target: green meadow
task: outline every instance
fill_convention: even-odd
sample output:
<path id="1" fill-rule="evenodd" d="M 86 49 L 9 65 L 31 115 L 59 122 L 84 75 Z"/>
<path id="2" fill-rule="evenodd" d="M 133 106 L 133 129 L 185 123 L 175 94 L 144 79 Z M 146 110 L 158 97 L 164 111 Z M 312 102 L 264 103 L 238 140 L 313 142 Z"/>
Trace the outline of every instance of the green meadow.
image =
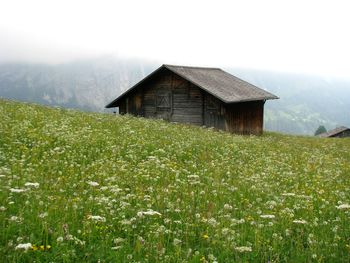
<path id="1" fill-rule="evenodd" d="M 350 262 L 350 139 L 330 139 L 290 136 L 267 132 L 262 136 L 240 136 L 204 128 L 127 116 L 116 116 L 111 114 L 89 113 L 4 100 L 0 100 L 0 257 L 3 262 Z"/>

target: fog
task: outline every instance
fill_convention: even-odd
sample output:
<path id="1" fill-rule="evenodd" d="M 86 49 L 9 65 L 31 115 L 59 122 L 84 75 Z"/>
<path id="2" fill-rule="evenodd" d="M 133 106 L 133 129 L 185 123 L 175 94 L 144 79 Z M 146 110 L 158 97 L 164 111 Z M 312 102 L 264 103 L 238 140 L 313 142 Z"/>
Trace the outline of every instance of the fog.
<path id="1" fill-rule="evenodd" d="M 246 68 L 318 74 L 329 76 L 349 77 L 350 59 L 348 25 L 350 25 L 349 7 L 347 1 L 214 1 L 152 1 L 81 1 L 48 1 L 40 0 L 26 1 L 12 0 L 1 3 L 0 16 L 0 62 L 62 63 L 77 59 L 108 55 L 155 60 L 161 63 L 224 67 L 242 67 Z"/>

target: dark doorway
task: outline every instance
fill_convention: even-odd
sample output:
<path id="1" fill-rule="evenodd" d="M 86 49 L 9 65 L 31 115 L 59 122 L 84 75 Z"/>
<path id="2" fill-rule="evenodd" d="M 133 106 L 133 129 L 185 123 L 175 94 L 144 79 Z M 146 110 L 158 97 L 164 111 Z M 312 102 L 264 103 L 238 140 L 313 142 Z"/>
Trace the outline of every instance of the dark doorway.
<path id="1" fill-rule="evenodd" d="M 172 93 L 167 91 L 168 92 L 159 92 L 156 96 L 156 118 L 161 119 L 167 120 L 169 121 L 171 116 L 172 108 Z"/>

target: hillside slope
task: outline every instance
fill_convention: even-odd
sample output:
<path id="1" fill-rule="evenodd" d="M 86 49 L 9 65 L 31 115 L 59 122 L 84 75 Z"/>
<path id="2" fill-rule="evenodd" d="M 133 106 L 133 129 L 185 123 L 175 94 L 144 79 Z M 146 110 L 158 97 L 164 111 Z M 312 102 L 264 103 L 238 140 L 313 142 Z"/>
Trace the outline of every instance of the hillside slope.
<path id="1" fill-rule="evenodd" d="M 94 111 L 104 111 L 104 106 L 128 88 L 159 67 L 159 63 L 133 59 L 119 58 L 106 56 L 98 58 L 76 61 L 68 63 L 55 65 L 39 64 L 0 64 L 0 97 L 56 106 Z M 323 125 L 328 129 L 332 129 L 338 126 L 350 126 L 350 80 L 315 76 L 234 68 L 226 68 L 227 71 L 239 77 L 279 96 L 280 100 L 268 101 L 265 106 L 265 129 L 291 134 L 313 135 L 319 125 Z"/>
<path id="2" fill-rule="evenodd" d="M 244 137 L 202 128 L 126 116 L 82 112 L 0 100 L 0 257 L 9 262 L 87 262 L 225 262 L 273 262 L 349 262 L 350 210 L 350 140 L 287 136 L 270 133 L 260 137 Z"/>

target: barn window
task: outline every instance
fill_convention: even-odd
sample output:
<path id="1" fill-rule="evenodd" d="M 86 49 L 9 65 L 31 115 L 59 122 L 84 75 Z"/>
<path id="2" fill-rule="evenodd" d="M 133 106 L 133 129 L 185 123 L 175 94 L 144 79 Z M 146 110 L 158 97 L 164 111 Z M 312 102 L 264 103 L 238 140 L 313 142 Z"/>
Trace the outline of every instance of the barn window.
<path id="1" fill-rule="evenodd" d="M 159 108 L 163 108 L 168 109 L 166 108 L 171 108 L 171 98 L 170 93 L 165 93 L 163 94 L 157 94 L 156 99 L 156 107 Z"/>
<path id="2" fill-rule="evenodd" d="M 206 106 L 207 110 L 217 110 L 219 109 L 219 105 L 218 101 L 214 98 L 210 96 L 208 96 L 206 102 Z"/>

